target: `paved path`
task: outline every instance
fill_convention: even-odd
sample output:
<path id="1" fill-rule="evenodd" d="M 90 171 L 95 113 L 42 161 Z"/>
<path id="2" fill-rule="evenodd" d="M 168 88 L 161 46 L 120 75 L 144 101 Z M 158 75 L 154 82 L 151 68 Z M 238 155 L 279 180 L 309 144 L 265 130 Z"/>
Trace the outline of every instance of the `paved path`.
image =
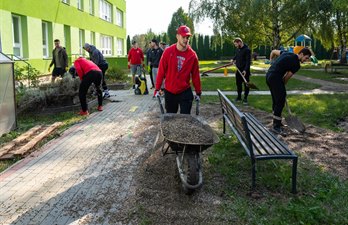
<path id="1" fill-rule="evenodd" d="M 114 213 L 121 207 L 127 196 L 133 192 L 132 185 L 133 174 L 139 162 L 139 157 L 149 149 L 137 143 L 137 138 L 132 135 L 136 132 L 139 121 L 147 117 L 148 112 L 152 110 L 156 103 L 151 96 L 135 96 L 131 90 L 117 92 L 117 97 L 112 97 L 122 102 L 110 103 L 106 105 L 104 111 L 91 114 L 86 120 L 69 128 L 59 137 L 51 141 L 39 150 L 15 165 L 0 175 L 0 224 L 36 225 L 71 224 L 118 224 L 110 221 L 107 215 Z M 105 198 L 105 205 L 96 205 L 96 201 Z M 121 149 L 117 146 L 128 146 Z M 154 142 L 150 140 L 149 145 Z"/>

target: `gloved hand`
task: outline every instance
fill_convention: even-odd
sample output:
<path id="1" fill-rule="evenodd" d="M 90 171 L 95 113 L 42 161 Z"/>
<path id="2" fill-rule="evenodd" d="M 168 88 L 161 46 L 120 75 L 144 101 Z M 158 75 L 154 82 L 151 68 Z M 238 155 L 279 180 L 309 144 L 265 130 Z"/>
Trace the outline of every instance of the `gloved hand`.
<path id="1" fill-rule="evenodd" d="M 246 71 L 243 71 L 242 74 L 244 77 L 246 75 Z"/>
<path id="2" fill-rule="evenodd" d="M 201 93 L 197 94 L 196 94 L 194 98 L 196 101 L 200 101 L 201 97 Z"/>
<path id="3" fill-rule="evenodd" d="M 128 69 L 130 69 L 130 64 L 128 64 Z"/>
<path id="4" fill-rule="evenodd" d="M 145 64 L 143 62 L 142 67 L 145 68 Z"/>
<path id="5" fill-rule="evenodd" d="M 48 67 L 48 72 L 52 71 L 51 70 L 51 67 Z"/>
<path id="6" fill-rule="evenodd" d="M 66 68 L 65 66 L 65 68 L 66 73 L 69 69 L 68 65 Z"/>
<path id="7" fill-rule="evenodd" d="M 155 90 L 154 93 L 154 97 L 162 96 L 161 95 L 160 91 L 161 92 L 160 90 L 159 90 Z"/>

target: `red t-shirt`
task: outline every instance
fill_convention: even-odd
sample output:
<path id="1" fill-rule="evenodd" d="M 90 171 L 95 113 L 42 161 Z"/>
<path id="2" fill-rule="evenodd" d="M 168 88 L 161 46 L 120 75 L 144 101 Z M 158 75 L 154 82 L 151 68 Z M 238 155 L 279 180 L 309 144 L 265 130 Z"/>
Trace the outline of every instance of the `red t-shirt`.
<path id="1" fill-rule="evenodd" d="M 142 64 L 142 63 L 144 60 L 144 56 L 143 52 L 140 48 L 134 49 L 136 48 L 132 48 L 129 50 L 128 57 L 128 62 L 133 65 L 137 65 Z"/>
<path id="2" fill-rule="evenodd" d="M 81 81 L 83 77 L 87 73 L 92 70 L 98 71 L 102 72 L 101 71 L 98 66 L 91 61 L 86 59 L 82 57 L 79 58 L 74 61 L 74 66 L 78 75 Z"/>
<path id="3" fill-rule="evenodd" d="M 166 49 L 165 50 L 160 61 L 156 81 L 156 90 L 160 89 L 163 81 L 165 78 L 165 89 L 171 93 L 176 94 L 181 93 L 186 90 L 190 87 L 190 80 L 192 80 L 193 85 L 195 89 L 196 94 L 201 94 L 201 86 L 199 70 L 198 58 L 196 54 L 189 45 L 187 50 L 182 52 L 176 49 L 176 44 L 174 44 Z"/>

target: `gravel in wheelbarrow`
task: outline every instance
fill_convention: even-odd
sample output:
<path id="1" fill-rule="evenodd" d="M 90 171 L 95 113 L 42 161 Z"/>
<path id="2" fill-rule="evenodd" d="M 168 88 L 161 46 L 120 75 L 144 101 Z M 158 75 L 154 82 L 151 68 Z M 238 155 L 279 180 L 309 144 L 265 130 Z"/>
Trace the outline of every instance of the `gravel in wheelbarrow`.
<path id="1" fill-rule="evenodd" d="M 197 145 L 212 145 L 218 142 L 219 139 L 210 126 L 205 122 L 199 119 L 188 114 L 176 114 L 169 113 L 161 115 L 161 128 L 162 134 L 167 141 L 184 144 Z"/>

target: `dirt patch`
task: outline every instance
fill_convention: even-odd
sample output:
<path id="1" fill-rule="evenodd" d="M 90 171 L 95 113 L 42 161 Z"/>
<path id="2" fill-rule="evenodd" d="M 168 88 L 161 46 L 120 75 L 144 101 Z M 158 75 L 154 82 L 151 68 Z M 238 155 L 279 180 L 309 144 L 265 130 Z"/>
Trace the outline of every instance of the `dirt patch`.
<path id="1" fill-rule="evenodd" d="M 240 223 L 237 218 L 233 218 L 233 215 L 224 215 L 221 211 L 221 205 L 226 204 L 226 198 L 224 198 L 224 190 L 226 183 L 223 177 L 219 174 L 215 174 L 209 169 L 209 165 L 207 161 L 207 154 L 203 154 L 203 174 L 205 182 L 202 188 L 191 195 L 185 195 L 182 189 L 175 162 L 175 155 L 169 155 L 163 156 L 160 148 L 157 146 L 150 151 L 144 158 L 138 169 L 134 179 L 134 196 L 130 196 L 121 210 L 114 219 L 130 224 L 178 224 L 182 225 L 201 224 L 227 224 Z M 336 133 L 307 124 L 307 129 L 304 135 L 296 134 L 291 134 L 286 137 L 281 137 L 289 146 L 293 150 L 302 157 L 306 157 L 322 167 L 329 172 L 338 176 L 343 179 L 347 179 L 348 164 L 347 133 Z M 201 106 L 201 117 L 215 130 L 221 133 L 221 113 L 219 105 L 210 104 Z M 247 112 L 251 112 L 266 126 L 270 127 L 272 119 L 270 114 L 250 107 L 240 106 L 242 111 Z M 144 122 L 143 126 L 152 127 L 147 134 L 153 138 L 144 141 L 153 141 L 155 136 L 159 133 L 160 121 L 157 113 L 152 116 L 150 121 Z M 209 148 L 206 153 L 210 152 Z"/>
<path id="2" fill-rule="evenodd" d="M 134 180 L 135 195 L 128 198 L 125 206 L 118 215 L 118 221 L 125 221 L 136 224 L 144 223 L 155 224 L 227 224 L 237 220 L 234 218 L 228 218 L 219 211 L 220 205 L 224 203 L 223 196 L 223 191 L 219 188 L 223 186 L 224 180 L 219 174 L 209 174 L 209 183 L 204 183 L 203 187 L 192 195 L 185 195 L 182 189 L 175 162 L 175 155 L 170 155 L 162 156 L 161 149 L 157 147 L 149 152 L 144 158 L 143 162 L 140 166 Z M 347 133 L 336 133 L 307 124 L 307 129 L 304 135 L 292 133 L 285 137 L 280 137 L 295 151 L 302 157 L 308 158 L 329 172 L 338 176 L 344 180 L 348 178 L 348 155 L 347 144 L 348 142 Z M 214 129 L 221 132 L 221 113 L 219 105 L 202 105 L 201 110 L 201 116 Z M 270 127 L 272 119 L 270 114 L 250 107 L 241 106 L 241 110 L 247 112 L 251 112 L 266 126 Z M 154 121 L 145 125 L 149 126 L 159 126 L 159 118 L 154 118 Z M 209 171 L 207 160 L 205 154 L 203 165 L 203 171 Z M 157 135 L 158 131 L 155 129 L 153 135 Z M 208 176 L 205 172 L 203 176 Z"/>

